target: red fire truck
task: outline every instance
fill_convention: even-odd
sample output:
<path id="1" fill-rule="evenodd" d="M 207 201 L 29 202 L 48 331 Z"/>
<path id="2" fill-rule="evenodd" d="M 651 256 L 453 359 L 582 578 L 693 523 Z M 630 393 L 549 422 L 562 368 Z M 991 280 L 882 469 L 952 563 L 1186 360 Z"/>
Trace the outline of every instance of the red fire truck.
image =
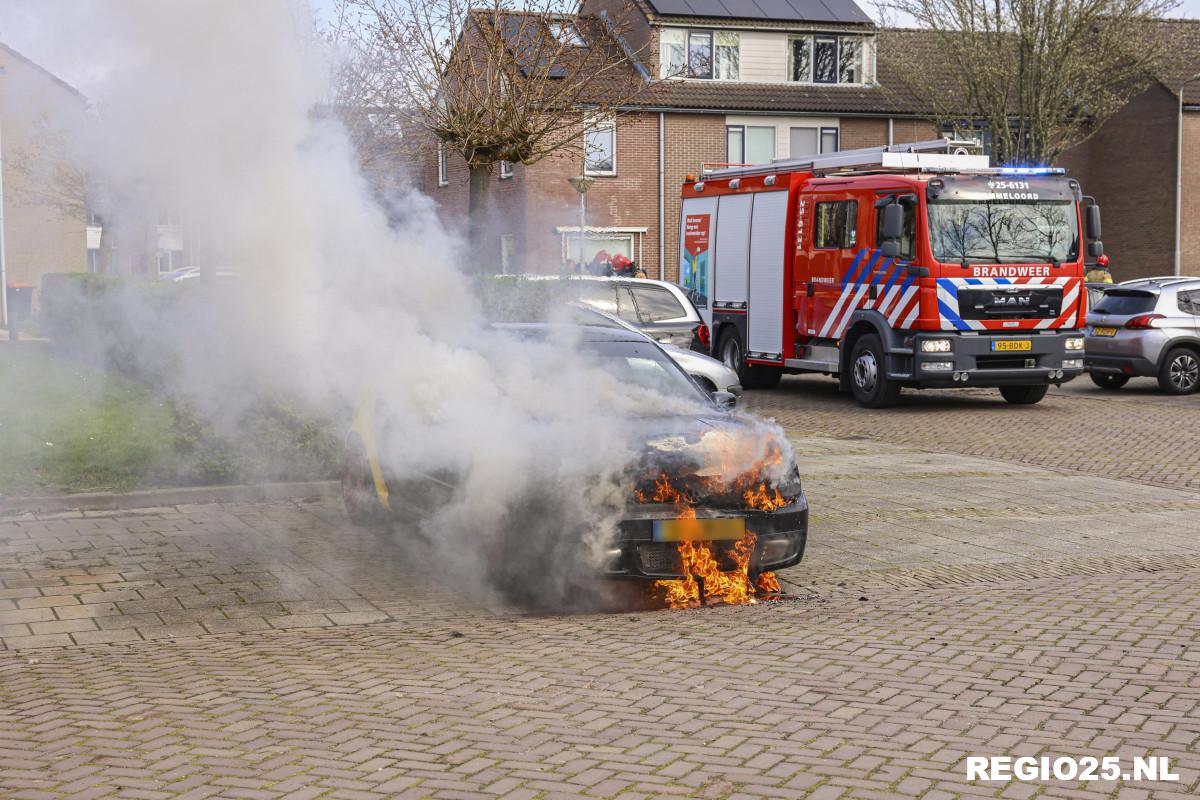
<path id="1" fill-rule="evenodd" d="M 784 373 L 816 372 L 832 375 L 866 407 L 884 407 L 896 401 L 902 387 L 997 387 L 1009 403 L 1036 404 L 1052 384 L 1060 384 L 1082 374 L 1085 314 L 1084 257 L 1101 255 L 1099 206 L 1085 203 L 1079 184 L 1057 168 L 991 168 L 987 156 L 947 151 L 958 143 L 945 139 L 713 170 L 683 185 L 680 231 L 680 282 L 692 295 L 711 329 L 714 354 L 738 371 L 746 388 L 773 387 Z"/>

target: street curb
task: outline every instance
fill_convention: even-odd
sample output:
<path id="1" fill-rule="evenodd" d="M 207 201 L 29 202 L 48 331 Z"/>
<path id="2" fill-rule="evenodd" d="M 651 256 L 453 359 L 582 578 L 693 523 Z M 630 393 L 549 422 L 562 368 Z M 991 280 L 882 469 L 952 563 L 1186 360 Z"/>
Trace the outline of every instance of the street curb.
<path id="1" fill-rule="evenodd" d="M 133 491 L 121 493 L 107 492 L 66 494 L 30 497 L 0 498 L 0 514 L 5 515 L 24 513 L 54 513 L 68 511 L 118 510 L 151 507 L 218 503 L 248 503 L 287 499 L 326 497 L 338 494 L 340 490 L 339 481 L 323 481 L 171 488 Z"/>

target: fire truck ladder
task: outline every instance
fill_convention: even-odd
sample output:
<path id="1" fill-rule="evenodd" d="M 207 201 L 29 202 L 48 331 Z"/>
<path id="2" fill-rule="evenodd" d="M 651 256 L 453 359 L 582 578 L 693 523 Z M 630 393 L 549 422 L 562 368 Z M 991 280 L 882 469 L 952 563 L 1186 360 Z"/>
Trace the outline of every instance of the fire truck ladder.
<path id="1" fill-rule="evenodd" d="M 977 147 L 975 142 L 943 138 L 932 140 L 843 151 L 836 153 L 775 160 L 767 164 L 726 167 L 705 172 L 705 179 L 730 178 L 799 171 L 820 174 L 866 170 L 903 171 L 972 172 L 991 172 L 988 156 L 971 154 L 970 150 Z"/>

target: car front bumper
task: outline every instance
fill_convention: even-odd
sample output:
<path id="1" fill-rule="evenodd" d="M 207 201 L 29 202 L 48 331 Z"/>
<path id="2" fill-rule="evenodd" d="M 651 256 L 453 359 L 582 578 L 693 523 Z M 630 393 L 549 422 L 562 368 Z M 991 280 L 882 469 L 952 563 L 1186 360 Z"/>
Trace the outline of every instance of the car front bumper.
<path id="1" fill-rule="evenodd" d="M 648 505 L 632 509 L 619 524 L 619 538 L 607 554 L 605 575 L 656 580 L 683 578 L 676 541 L 660 541 L 655 538 L 655 521 L 675 519 L 679 514 L 672 506 Z M 747 531 L 756 534 L 756 545 L 749 564 L 750 574 L 786 568 L 800 562 L 806 546 L 808 526 L 808 506 L 806 496 L 802 493 L 795 501 L 772 512 L 745 510 L 696 508 L 698 519 L 744 518 Z M 708 543 L 720 563 L 725 557 L 725 551 L 734 543 L 728 540 Z"/>

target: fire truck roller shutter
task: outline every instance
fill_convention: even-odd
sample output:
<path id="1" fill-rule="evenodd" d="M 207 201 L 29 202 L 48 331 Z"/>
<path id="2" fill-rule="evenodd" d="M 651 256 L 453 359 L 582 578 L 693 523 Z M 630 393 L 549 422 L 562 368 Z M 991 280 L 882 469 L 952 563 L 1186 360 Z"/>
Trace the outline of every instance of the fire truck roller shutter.
<path id="1" fill-rule="evenodd" d="M 756 194 L 753 206 L 750 242 L 749 291 L 747 319 L 748 339 L 746 347 L 748 354 L 769 354 L 773 357 L 782 357 L 783 343 L 784 279 L 784 253 L 787 236 L 785 231 L 788 196 L 787 191 Z"/>
<path id="2" fill-rule="evenodd" d="M 706 324 L 712 327 L 712 313 L 711 290 L 713 277 L 712 272 L 712 250 L 717 238 L 717 197 L 689 198 L 683 201 L 680 222 L 680 236 L 678 284 L 688 292 Z"/>
<path id="3" fill-rule="evenodd" d="M 748 275 L 751 214 L 754 195 L 724 195 L 719 200 L 714 272 L 714 307 L 745 309 L 748 298 Z"/>

